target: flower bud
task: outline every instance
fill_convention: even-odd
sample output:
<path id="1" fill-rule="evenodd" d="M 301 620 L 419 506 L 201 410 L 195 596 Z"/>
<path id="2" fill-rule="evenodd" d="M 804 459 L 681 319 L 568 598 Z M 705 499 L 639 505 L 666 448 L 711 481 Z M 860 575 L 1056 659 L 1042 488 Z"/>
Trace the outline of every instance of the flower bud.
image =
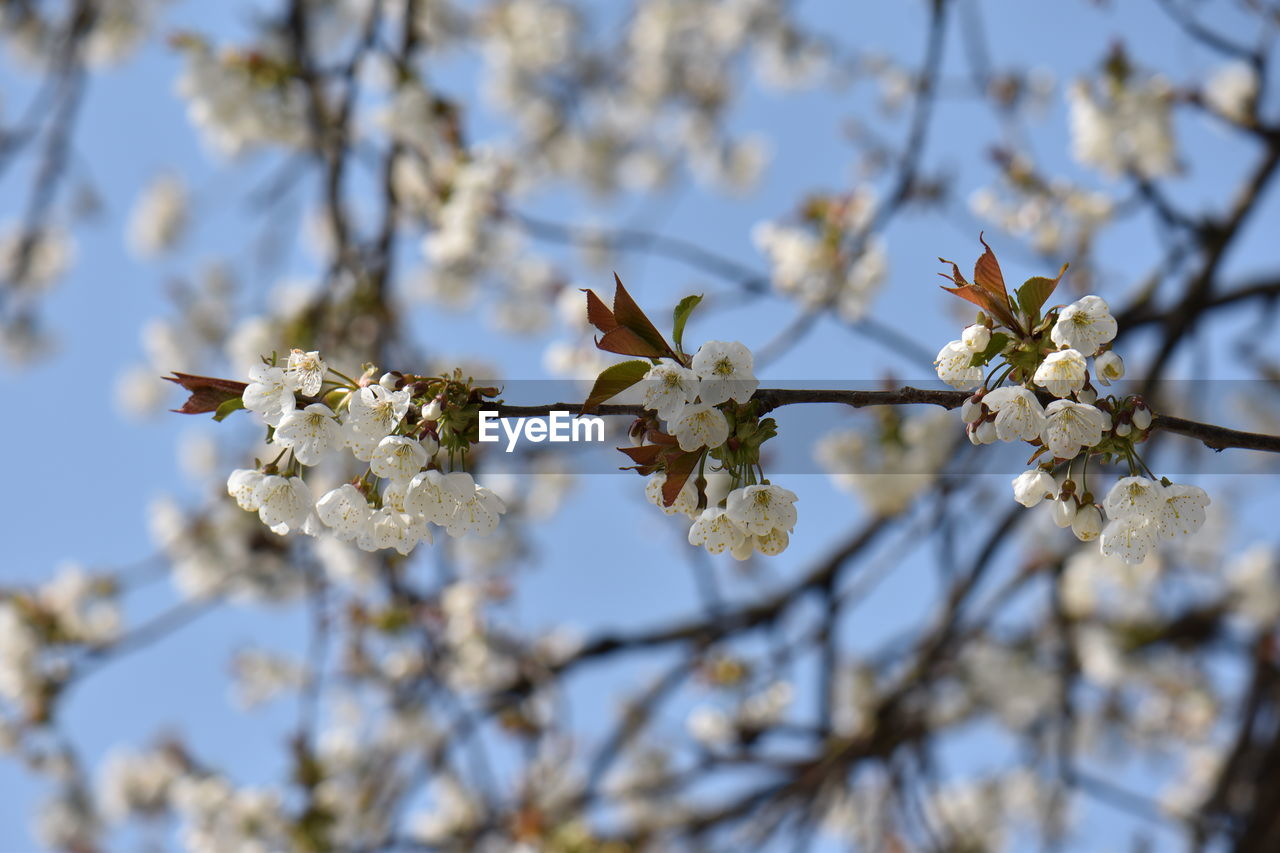
<path id="1" fill-rule="evenodd" d="M 973 424 L 980 420 L 983 416 L 983 405 L 973 398 L 969 398 L 962 404 L 961 411 L 962 421 L 966 424 Z"/>
<path id="2" fill-rule="evenodd" d="M 1098 356 L 1095 361 L 1095 371 L 1100 382 L 1104 385 L 1108 385 L 1124 377 L 1125 370 L 1122 358 L 1112 351 L 1108 351 Z"/>
<path id="3" fill-rule="evenodd" d="M 1085 505 L 1076 512 L 1071 524 L 1072 533 L 1081 541 L 1089 542 L 1095 539 L 1101 534 L 1102 522 L 1101 514 L 1095 505 Z"/>
<path id="4" fill-rule="evenodd" d="M 391 372 L 387 372 L 382 375 L 379 380 L 379 384 L 388 391 L 393 391 L 397 390 L 397 385 L 399 378 L 397 375 Z"/>
<path id="5" fill-rule="evenodd" d="M 1131 425 L 1126 422 L 1122 422 L 1115 425 L 1115 434 L 1120 437 L 1126 437 L 1131 433 L 1132 429 Z"/>
<path id="6" fill-rule="evenodd" d="M 983 325 L 976 324 L 967 327 L 963 332 L 961 340 L 970 351 L 977 353 L 984 351 L 990 342 L 991 336 L 990 329 Z"/>
<path id="7" fill-rule="evenodd" d="M 1152 414 L 1150 410 L 1144 406 L 1135 407 L 1132 414 L 1132 420 L 1133 424 L 1137 429 L 1145 431 L 1150 428 L 1152 420 Z"/>
<path id="8" fill-rule="evenodd" d="M 442 407 L 439 399 L 434 399 L 422 407 L 422 416 L 425 421 L 437 421 L 441 417 L 442 411 Z"/>
<path id="9" fill-rule="evenodd" d="M 975 432 L 979 443 L 984 444 L 989 444 L 994 443 L 997 439 L 997 433 L 994 421 L 987 420 L 978 425 Z"/>
<path id="10" fill-rule="evenodd" d="M 1052 506 L 1052 512 L 1054 523 L 1060 528 L 1066 528 L 1072 526 L 1077 514 L 1078 506 L 1074 500 L 1067 500 L 1065 501 L 1055 501 Z"/>
<path id="11" fill-rule="evenodd" d="M 1092 387 L 1086 386 L 1079 391 L 1076 395 L 1077 401 L 1082 403 L 1091 405 L 1096 402 L 1097 397 L 1097 393 Z"/>

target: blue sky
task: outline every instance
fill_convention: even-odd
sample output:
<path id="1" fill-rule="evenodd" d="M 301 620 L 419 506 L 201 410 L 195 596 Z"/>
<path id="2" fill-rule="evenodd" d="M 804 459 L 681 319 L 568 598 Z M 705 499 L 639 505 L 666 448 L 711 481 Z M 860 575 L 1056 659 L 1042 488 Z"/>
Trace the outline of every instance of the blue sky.
<path id="1" fill-rule="evenodd" d="M 100 568 L 134 565 L 155 553 L 147 533 L 147 503 L 162 493 L 198 501 L 200 492 L 174 462 L 186 435 L 229 432 L 205 420 L 168 416 L 140 423 L 119 416 L 113 398 L 117 372 L 140 358 L 139 330 L 149 317 L 172 313 L 164 295 L 165 278 L 220 256 L 235 259 L 245 281 L 269 285 L 276 278 L 253 269 L 245 249 L 262 222 L 245 204 L 246 193 L 270 172 L 268 161 L 224 167 L 206 158 L 171 88 L 179 60 L 163 43 L 150 45 L 125 67 L 94 77 L 77 134 L 75 164 L 101 194 L 103 210 L 76 230 L 78 265 L 46 302 L 44 314 L 61 341 L 56 355 L 33 366 L 0 370 L 0 395 L 11 403 L 4 432 L 12 448 L 5 516 L 9 543 L 2 580 L 41 581 L 64 559 Z M 223 608 L 79 686 L 66 709 L 66 726 L 95 763 L 115 743 L 143 745 L 157 729 L 178 730 L 240 781 L 266 783 L 279 775 L 285 758 L 281 739 L 295 720 L 287 701 L 247 717 L 232 708 L 227 679 L 227 652 L 247 643 L 301 651 L 306 641 L 305 620 L 296 609 Z M 697 602 L 679 531 L 644 503 L 638 477 L 585 477 L 567 510 L 537 533 L 537 562 L 518 574 L 519 600 L 510 617 L 527 628 L 569 623 L 588 633 L 594 628 L 648 625 L 691 610 Z M 775 156 L 758 193 L 736 200 L 687 190 L 656 200 L 623 199 L 598 211 L 589 200 L 556 189 L 523 201 L 522 210 L 559 221 L 619 221 L 681 236 L 764 270 L 749 234 L 755 222 L 788 214 L 805 192 L 848 186 L 853 155 L 840 130 L 852 116 L 872 118 L 874 93 L 865 85 L 844 91 L 778 94 L 753 89 L 732 121 L 735 127 L 766 132 Z M 1152 14 L 1154 3 L 1031 3 L 997 0 L 981 4 L 998 66 L 1047 66 L 1062 80 L 1098 62 L 1112 38 L 1123 37 L 1138 61 L 1168 70 L 1180 83 L 1200 80 L 1217 62 Z M 977 254 L 977 220 L 912 212 L 888 232 L 891 276 L 871 313 L 933 350 L 957 335 L 956 316 L 936 287 L 937 255 L 967 263 Z M 165 167 L 183 173 L 195 191 L 198 225 L 181 252 L 160 265 L 140 264 L 121 242 L 127 213 L 147 178 Z M 890 371 L 908 381 L 927 374 L 826 321 L 805 342 L 769 368 L 763 380 L 878 379 Z M 806 17 L 839 36 L 916 61 L 922 50 L 923 2 L 854 5 L 839 0 L 802 2 Z M 925 162 L 959 176 L 960 200 L 993 177 L 981 154 L 995 135 L 992 115 L 969 98 L 945 97 L 935 118 Z M 435 353 L 478 354 L 500 366 L 508 379 L 540 378 L 543 339 L 523 341 L 500 338 L 479 317 L 423 313 L 414 320 Z M 768 565 L 772 578 L 792 577 L 862 515 L 856 504 L 819 476 L 783 483 L 801 494 L 800 521 L 790 551 Z M 884 583 L 848 631 L 855 649 L 927 614 L 930 551 L 917 549 Z M 1179 128 L 1186 158 L 1197 170 L 1170 183 L 1175 199 L 1217 202 L 1247 164 L 1221 131 L 1191 119 Z M 660 258 L 624 257 L 618 269 L 637 298 L 660 318 L 680 296 L 723 286 Z M 1104 296 L 1119 305 L 1158 251 L 1147 221 L 1116 228 L 1103 243 Z M 694 318 L 686 339 L 733 338 L 761 347 L 796 309 L 780 299 Z M 0 765 L 0 850 L 32 849 L 28 818 L 42 791 L 7 762 Z M 1032 138 L 1045 169 L 1120 191 L 1083 172 L 1068 159 L 1065 110 L 1059 99 Z M 579 687 L 576 708 L 588 730 L 603 730 L 615 706 L 612 695 L 635 675 L 617 670 Z M 184 3 L 173 9 L 165 28 L 236 33 L 242 4 Z M 1237 275 L 1274 263 L 1275 198 L 1226 267 Z M 1209 360 L 1181 364 L 1183 376 L 1233 378 L 1240 375 L 1225 347 L 1208 343 Z M 162 579 L 129 596 L 128 613 L 139 619 L 171 603 L 175 594 Z M 6 113 L 24 102 L 33 80 L 6 61 L 0 67 Z M 29 168 L 7 176 L 0 190 L 0 219 L 10 219 L 21 202 Z M 439 77 L 448 91 L 470 93 L 472 64 L 465 56 Z M 1010 280 L 1051 271 L 1024 263 L 1012 249 L 1004 266 Z M 958 40 L 947 49 L 948 79 L 966 73 Z M 483 110 L 472 117 L 474 139 L 493 131 L 494 117 Z M 289 255 L 287 272 L 304 274 L 314 264 L 301 249 Z M 982 748 L 959 748 L 958 767 L 980 767 Z M 625 559 L 600 560 L 602 543 L 627 542 Z M 1242 514 L 1244 524 L 1275 510 L 1274 497 Z M 581 285 L 607 290 L 610 282 L 582 275 Z M 720 580 L 731 592 L 742 580 L 726 570 Z M 1243 312 L 1223 328 L 1244 328 L 1250 317 Z M 1210 159 L 1196 155 L 1211 148 L 1228 154 Z M 661 664 L 646 662 L 639 671 L 658 672 Z M 573 258 L 547 245 L 548 256 Z"/>

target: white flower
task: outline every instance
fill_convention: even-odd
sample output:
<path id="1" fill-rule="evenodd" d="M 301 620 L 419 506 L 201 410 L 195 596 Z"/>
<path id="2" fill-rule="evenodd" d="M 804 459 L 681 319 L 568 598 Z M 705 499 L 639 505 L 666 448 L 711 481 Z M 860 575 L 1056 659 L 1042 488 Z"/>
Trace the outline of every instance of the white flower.
<path id="1" fill-rule="evenodd" d="M 284 414 L 297 408 L 293 389 L 284 374 L 284 369 L 263 364 L 258 364 L 249 369 L 248 374 L 250 381 L 241 396 L 246 409 L 259 413 L 270 426 L 277 426 Z"/>
<path id="2" fill-rule="evenodd" d="M 792 531 L 797 519 L 797 513 L 793 504 L 798 499 L 794 492 L 776 485 L 751 485 L 731 491 L 727 499 L 726 513 L 732 522 L 744 530 L 754 535 L 764 536 L 777 529 Z"/>
<path id="3" fill-rule="evenodd" d="M 671 515 L 682 513 L 691 517 L 697 515 L 699 511 L 697 508 L 698 498 L 697 488 L 693 477 L 688 478 L 671 506 L 664 506 L 662 492 L 667 480 L 666 472 L 657 472 L 649 478 L 645 488 L 646 498 L 653 504 L 663 510 L 664 514 Z"/>
<path id="4" fill-rule="evenodd" d="M 731 399 L 741 403 L 747 402 L 759 384 L 752 371 L 753 359 L 750 350 L 739 342 L 709 341 L 702 346 L 692 359 L 692 370 L 700 378 L 699 397 L 704 404 L 717 405 Z"/>
<path id="5" fill-rule="evenodd" d="M 1086 363 L 1082 354 L 1074 349 L 1065 349 L 1048 355 L 1035 372 L 1034 381 L 1056 397 L 1062 398 L 1078 392 L 1083 387 L 1086 377 Z"/>
<path id="6" fill-rule="evenodd" d="M 1104 502 L 1104 507 L 1109 518 L 1114 520 L 1134 516 L 1149 518 L 1154 517 L 1160 509 L 1163 487 L 1159 484 L 1145 477 L 1132 476 L 1119 479 L 1109 492 Z"/>
<path id="7" fill-rule="evenodd" d="M 1129 564 L 1140 564 L 1155 546 L 1157 538 L 1156 524 L 1145 515 L 1136 513 L 1113 519 L 1103 530 L 1101 536 L 1101 551 L 1104 555 L 1117 557 Z"/>
<path id="8" fill-rule="evenodd" d="M 979 353 L 984 351 L 990 343 L 991 331 L 986 325 L 974 324 L 963 330 L 961 341 L 972 353 Z"/>
<path id="9" fill-rule="evenodd" d="M 751 539 L 754 549 L 758 552 L 767 556 L 775 556 L 785 550 L 789 544 L 789 532 L 779 527 L 764 535 L 753 535 Z"/>
<path id="10" fill-rule="evenodd" d="M 300 477 L 287 478 L 276 475 L 265 476 L 257 491 L 257 497 L 260 503 L 258 512 L 262 523 L 279 535 L 302 529 L 313 509 L 311 490 Z"/>
<path id="11" fill-rule="evenodd" d="M 1060 528 L 1066 528 L 1071 526 L 1079 509 L 1079 506 L 1074 499 L 1061 500 L 1054 501 L 1051 508 L 1053 521 Z"/>
<path id="12" fill-rule="evenodd" d="M 646 384 L 642 404 L 646 408 L 657 412 L 659 417 L 669 422 L 678 418 L 684 407 L 699 395 L 699 377 L 691 370 L 672 362 L 664 361 L 654 366 L 646 373 L 644 380 Z"/>
<path id="13" fill-rule="evenodd" d="M 457 538 L 471 532 L 484 536 L 490 535 L 497 527 L 500 515 L 506 511 L 505 502 L 495 493 L 484 487 L 476 485 L 469 474 L 457 472 L 445 476 L 447 481 L 452 478 L 465 478 L 470 485 L 469 489 L 464 488 L 460 479 L 455 488 L 462 496 L 452 514 L 444 525 L 447 535 Z"/>
<path id="14" fill-rule="evenodd" d="M 1182 484 L 1172 484 L 1161 489 L 1155 521 L 1159 534 L 1169 540 L 1195 533 L 1205 523 L 1205 509 L 1211 501 L 1206 492 L 1199 487 Z"/>
<path id="15" fill-rule="evenodd" d="M 1149 178 L 1173 172 L 1177 161 L 1171 114 L 1171 87 L 1163 78 L 1153 77 L 1146 80 L 1127 79 L 1122 87 L 1114 87 L 1107 98 L 1101 98 L 1084 82 L 1077 83 L 1068 93 L 1071 108 L 1070 121 L 1074 156 L 1079 161 L 1114 176 L 1130 168 Z"/>
<path id="16" fill-rule="evenodd" d="M 1040 468 L 1025 471 L 1013 480 L 1013 490 L 1015 499 L 1019 504 L 1029 508 L 1036 506 L 1045 499 L 1055 496 L 1059 492 L 1058 485 L 1050 473 Z"/>
<path id="17" fill-rule="evenodd" d="M 433 538 L 426 521 L 415 516 L 386 506 L 373 512 L 357 538 L 357 547 L 367 551 L 394 549 L 406 557 L 421 542 L 432 543 Z"/>
<path id="18" fill-rule="evenodd" d="M 687 538 L 691 545 L 705 547 L 710 554 L 718 554 L 724 551 L 737 548 L 748 538 L 748 534 L 731 520 L 725 509 L 717 507 L 708 507 L 699 515 L 690 528 Z"/>
<path id="19" fill-rule="evenodd" d="M 290 411 L 281 418 L 273 437 L 273 443 L 291 449 L 299 463 L 310 466 L 318 463 L 326 452 L 338 446 L 341 440 L 341 431 L 332 411 L 324 404 L 314 403 L 301 410 Z"/>
<path id="20" fill-rule="evenodd" d="M 1239 123 L 1248 123 L 1251 118 L 1258 91 L 1258 78 L 1253 68 L 1245 62 L 1234 62 L 1217 69 L 1209 79 L 1203 90 L 1204 99 L 1215 110 L 1226 118 Z"/>
<path id="21" fill-rule="evenodd" d="M 295 348 L 291 352 L 288 358 L 285 370 L 286 377 L 303 394 L 307 396 L 314 396 L 319 393 L 327 367 L 317 351 L 304 352 Z"/>
<path id="22" fill-rule="evenodd" d="M 175 245 L 181 237 L 187 223 L 187 192 L 181 179 L 172 174 L 162 174 L 150 183 L 136 203 L 129 221 L 127 238 L 132 251 L 140 257 L 147 258 L 157 256 Z"/>
<path id="23" fill-rule="evenodd" d="M 1097 295 L 1088 295 L 1062 309 L 1050 334 L 1052 341 L 1060 347 L 1067 347 L 1078 351 L 1085 356 L 1093 356 L 1102 345 L 1111 341 L 1117 333 L 1117 322 L 1111 314 L 1107 302 Z"/>
<path id="24" fill-rule="evenodd" d="M 351 541 L 357 538 L 370 519 L 371 510 L 366 499 L 353 484 L 349 483 L 330 491 L 320 498 L 316 505 L 316 512 L 320 520 L 333 531 L 338 538 L 345 541 Z"/>
<path id="25" fill-rule="evenodd" d="M 1018 440 L 1029 440 L 1039 437 L 1045 425 L 1046 420 L 1045 411 L 1033 392 L 1020 386 L 998 388 L 985 396 L 982 401 L 993 411 L 997 413 L 994 423 L 997 436 L 1001 441 L 1010 442 Z"/>
<path id="26" fill-rule="evenodd" d="M 1100 535 L 1102 528 L 1102 517 L 1097 507 L 1093 505 L 1087 505 L 1078 509 L 1072 522 L 1071 528 L 1075 536 L 1082 541 L 1092 541 Z"/>
<path id="27" fill-rule="evenodd" d="M 1105 386 L 1109 386 L 1110 384 L 1123 378 L 1125 371 L 1121 357 L 1112 351 L 1108 351 L 1098 356 L 1095 360 L 1095 373 L 1100 383 Z"/>
<path id="28" fill-rule="evenodd" d="M 375 476 L 396 481 L 407 481 L 420 472 L 427 463 L 429 457 L 426 449 L 417 440 L 404 436 L 387 436 L 382 439 L 374 450 L 369 461 L 370 468 Z"/>
<path id="29" fill-rule="evenodd" d="M 346 423 L 349 432 L 348 441 L 353 447 L 373 441 L 376 448 L 376 443 L 393 431 L 407 413 L 411 392 L 407 389 L 396 392 L 389 391 L 377 384 L 361 388 L 350 396 L 349 413 Z"/>
<path id="30" fill-rule="evenodd" d="M 1107 425 L 1106 415 L 1094 406 L 1066 400 L 1054 400 L 1046 409 L 1046 420 L 1040 438 L 1056 459 L 1071 459 L 1084 447 L 1093 447 L 1100 442 Z"/>
<path id="31" fill-rule="evenodd" d="M 970 390 L 982 380 L 983 373 L 981 368 L 970 366 L 974 353 L 960 340 L 950 342 L 940 350 L 934 363 L 940 379 L 958 390 Z"/>
<path id="32" fill-rule="evenodd" d="M 241 508 L 247 511 L 257 511 L 261 504 L 258 494 L 258 488 L 261 484 L 265 476 L 262 472 L 255 469 L 237 469 L 232 471 L 228 479 L 227 486 L 228 494 L 233 497 Z"/>
<path id="33" fill-rule="evenodd" d="M 723 412 L 709 404 L 703 402 L 687 406 L 679 418 L 672 426 L 671 432 L 677 439 L 681 449 L 687 451 L 697 450 L 702 447 L 715 448 L 725 443 L 729 435 L 729 427 L 727 419 Z"/>
<path id="34" fill-rule="evenodd" d="M 468 474 L 446 475 L 437 470 L 428 470 L 415 475 L 410 481 L 403 499 L 403 504 L 406 511 L 420 516 L 432 523 L 443 526 L 447 523 L 460 503 L 467 498 L 474 485 Z"/>

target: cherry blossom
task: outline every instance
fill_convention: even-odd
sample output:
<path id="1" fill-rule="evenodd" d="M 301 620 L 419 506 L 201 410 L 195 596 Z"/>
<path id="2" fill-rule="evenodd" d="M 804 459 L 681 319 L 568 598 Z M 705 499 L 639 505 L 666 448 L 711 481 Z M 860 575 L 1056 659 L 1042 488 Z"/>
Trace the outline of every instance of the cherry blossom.
<path id="1" fill-rule="evenodd" d="M 1064 398 L 1080 391 L 1087 377 L 1087 367 L 1084 356 L 1076 349 L 1065 349 L 1048 355 L 1035 372 L 1034 381 L 1055 397 Z"/>
<path id="2" fill-rule="evenodd" d="M 708 507 L 695 520 L 688 533 L 688 540 L 691 545 L 702 546 L 711 554 L 717 554 L 739 547 L 748 540 L 748 533 L 732 521 L 724 508 L 716 507 Z"/>
<path id="3" fill-rule="evenodd" d="M 752 485 L 731 491 L 727 499 L 726 512 L 731 521 L 744 530 L 755 535 L 765 536 L 777 528 L 789 532 L 795 527 L 797 512 L 793 505 L 797 498 L 795 493 L 782 487 L 771 485 Z"/>
<path id="4" fill-rule="evenodd" d="M 315 507 L 317 516 L 340 539 L 346 541 L 354 541 L 369 523 L 372 511 L 364 495 L 353 485 L 349 483 L 328 492 L 320 498 Z"/>
<path id="5" fill-rule="evenodd" d="M 299 463 L 310 466 L 317 465 L 327 452 L 339 446 L 341 439 L 341 430 L 332 410 L 322 403 L 313 403 L 301 410 L 290 411 L 281 418 L 272 438 L 273 443 L 291 449 Z"/>
<path id="6" fill-rule="evenodd" d="M 1125 371 L 1123 361 L 1118 355 L 1111 351 L 1107 351 L 1097 356 L 1094 363 L 1096 377 L 1103 386 L 1110 386 L 1112 382 L 1122 379 Z"/>
<path id="7" fill-rule="evenodd" d="M 958 340 L 949 343 L 940 350 L 935 360 L 935 364 L 939 378 L 957 390 L 970 390 L 981 382 L 983 375 L 982 368 L 970 365 L 975 353 L 962 341 Z"/>
<path id="8" fill-rule="evenodd" d="M 663 361 L 651 368 L 644 377 L 645 387 L 642 405 L 646 408 L 654 411 L 665 421 L 673 421 L 679 418 L 686 405 L 698 397 L 701 389 L 698 376 L 694 371 L 669 361 Z"/>
<path id="9" fill-rule="evenodd" d="M 301 529 L 313 510 L 311 490 L 300 478 L 271 475 L 264 477 L 257 490 L 258 512 L 262 523 L 280 535 Z"/>
<path id="10" fill-rule="evenodd" d="M 283 368 L 261 364 L 250 367 L 249 374 L 250 381 L 242 394 L 245 409 L 259 413 L 270 426 L 277 426 L 284 415 L 297 407 L 293 386 L 286 377 Z"/>
<path id="11" fill-rule="evenodd" d="M 1074 457 L 1082 448 L 1092 447 L 1101 441 L 1103 433 L 1108 427 L 1108 416 L 1094 406 L 1067 400 L 1054 400 L 1045 410 L 1046 420 L 1040 436 L 1045 445 L 1056 458 L 1067 459 Z"/>
<path id="12" fill-rule="evenodd" d="M 671 432 L 677 439 L 681 450 L 693 451 L 703 447 L 715 448 L 725 443 L 729 435 L 729 425 L 725 415 L 720 409 L 703 402 L 687 406 L 671 428 Z"/>
<path id="13" fill-rule="evenodd" d="M 1074 349 L 1084 356 L 1094 356 L 1102 346 L 1115 338 L 1118 326 L 1105 300 L 1095 295 L 1087 295 L 1061 310 L 1050 334 L 1052 341 L 1060 347 Z"/>
<path id="14" fill-rule="evenodd" d="M 370 469 L 377 477 L 400 481 L 408 481 L 422 470 L 429 460 L 427 450 L 419 441 L 405 436 L 387 436 L 382 439 L 374 450 L 369 461 Z"/>
<path id="15" fill-rule="evenodd" d="M 701 402 L 710 405 L 717 405 L 731 399 L 741 403 L 747 402 L 759 384 L 752 371 L 753 359 L 750 350 L 739 342 L 709 341 L 703 345 L 693 357 L 691 367 L 700 380 L 698 391 Z"/>
<path id="16" fill-rule="evenodd" d="M 1030 440 L 1039 437 L 1046 424 L 1045 410 L 1031 390 L 1018 386 L 998 388 L 984 396 L 983 403 L 996 413 L 995 428 L 998 439 L 1007 442 L 1022 440 Z"/>
<path id="17" fill-rule="evenodd" d="M 1016 501 L 1025 507 L 1031 508 L 1039 504 L 1045 499 L 1055 496 L 1059 491 L 1059 486 L 1050 473 L 1041 468 L 1036 468 L 1024 472 L 1013 480 L 1013 490 Z"/>
<path id="18" fill-rule="evenodd" d="M 317 351 L 306 352 L 295 348 L 291 352 L 288 358 L 285 370 L 286 376 L 303 395 L 314 396 L 319 393 L 327 367 Z"/>

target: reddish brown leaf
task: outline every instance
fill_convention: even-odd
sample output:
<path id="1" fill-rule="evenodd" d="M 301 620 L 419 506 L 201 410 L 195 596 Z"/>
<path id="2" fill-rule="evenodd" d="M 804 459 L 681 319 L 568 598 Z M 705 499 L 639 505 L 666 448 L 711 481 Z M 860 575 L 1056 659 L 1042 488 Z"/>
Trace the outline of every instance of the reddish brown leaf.
<path id="1" fill-rule="evenodd" d="M 939 273 L 939 275 L 952 281 L 959 287 L 969 286 L 969 282 L 964 278 L 959 269 L 957 264 L 946 259 L 938 258 L 940 262 L 950 265 L 952 269 L 952 274 L 948 276 L 946 273 Z"/>
<path id="2" fill-rule="evenodd" d="M 616 288 L 613 306 L 613 316 L 619 326 L 628 328 L 655 349 L 659 355 L 675 356 L 670 346 L 640 307 L 635 302 L 622 283 L 619 276 L 615 273 Z"/>
<path id="3" fill-rule="evenodd" d="M 173 376 L 162 377 L 179 385 L 191 393 L 181 408 L 172 411 L 184 414 L 197 414 L 217 411 L 220 406 L 227 401 L 241 397 L 248 384 L 242 382 L 175 372 Z"/>
<path id="4" fill-rule="evenodd" d="M 949 288 L 944 286 L 942 289 L 970 302 L 986 311 L 1010 328 L 1015 328 L 1012 315 L 1007 305 L 1001 300 L 984 290 L 972 285 L 966 285 L 958 288 Z"/>
<path id="5" fill-rule="evenodd" d="M 980 233 L 980 238 L 985 250 L 983 254 L 975 264 L 974 275 L 974 283 L 985 290 L 1003 301 L 1007 305 L 1009 304 L 1007 292 L 1002 273 L 995 255 Z"/>
<path id="6" fill-rule="evenodd" d="M 675 501 L 702 457 L 705 451 L 695 451 L 686 453 L 672 453 L 667 456 L 664 468 L 666 479 L 662 488 L 664 506 L 670 507 Z"/>
<path id="7" fill-rule="evenodd" d="M 590 323 L 602 333 L 608 333 L 617 327 L 618 323 L 613 313 L 597 295 L 592 290 L 583 290 L 586 295 L 588 319 Z"/>
<path id="8" fill-rule="evenodd" d="M 620 325 L 605 334 L 596 342 L 596 346 L 602 350 L 624 355 L 652 358 L 658 358 L 666 354 L 662 351 L 656 348 L 631 329 Z"/>
<path id="9" fill-rule="evenodd" d="M 639 447 L 621 447 L 617 449 L 627 454 L 628 459 L 635 463 L 635 469 L 642 474 L 652 474 L 654 468 L 658 463 L 658 458 L 666 448 L 659 444 L 645 444 Z"/>

